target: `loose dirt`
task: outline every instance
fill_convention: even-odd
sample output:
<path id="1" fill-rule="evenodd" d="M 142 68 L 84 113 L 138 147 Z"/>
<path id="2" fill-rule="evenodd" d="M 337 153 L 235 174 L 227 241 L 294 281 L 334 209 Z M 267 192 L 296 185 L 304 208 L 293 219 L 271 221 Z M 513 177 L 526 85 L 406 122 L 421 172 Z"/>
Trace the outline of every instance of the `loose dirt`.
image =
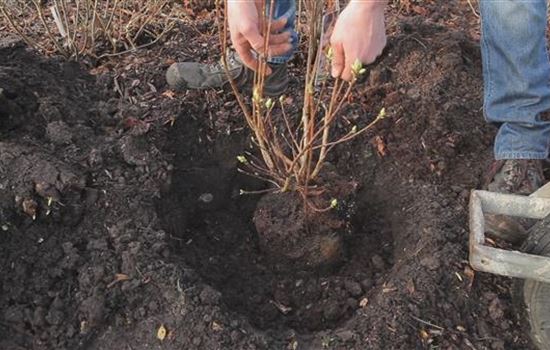
<path id="1" fill-rule="evenodd" d="M 510 302 L 510 280 L 471 271 L 467 262 L 467 205 L 469 190 L 480 186 L 482 174 L 490 162 L 494 129 L 482 120 L 480 52 L 474 34 L 452 29 L 461 26 L 452 11 L 470 11 L 453 4 L 440 7 L 436 4 L 409 8 L 399 16 L 392 12 L 388 47 L 346 108 L 339 129 L 371 121 L 384 106 L 389 116 L 370 133 L 336 149 L 328 162 L 342 175 L 358 183 L 351 233 L 345 237 L 346 253 L 341 263 L 325 271 L 279 269 L 262 254 L 252 219 L 259 197 L 239 195 L 240 189 L 258 190 L 266 185 L 236 172 L 236 156 L 249 146 L 249 138 L 235 101 L 227 91 L 189 92 L 179 95 L 167 92 L 162 73 L 172 58 L 201 59 L 215 55 L 216 36 L 196 33 L 212 25 L 212 14 L 199 14 L 192 29 L 185 24 L 161 46 L 119 62 L 109 61 L 89 74 L 76 64 L 40 57 L 16 43 L 4 41 L 0 53 L 0 349 L 474 349 L 532 349 Z M 290 68 L 296 78 L 301 72 L 303 58 L 299 54 Z M 294 78 L 289 96 L 299 96 L 299 79 Z M 199 48 L 195 53 L 182 50 L 182 40 Z M 163 341 L 156 336 L 160 326 L 168 331 Z"/>

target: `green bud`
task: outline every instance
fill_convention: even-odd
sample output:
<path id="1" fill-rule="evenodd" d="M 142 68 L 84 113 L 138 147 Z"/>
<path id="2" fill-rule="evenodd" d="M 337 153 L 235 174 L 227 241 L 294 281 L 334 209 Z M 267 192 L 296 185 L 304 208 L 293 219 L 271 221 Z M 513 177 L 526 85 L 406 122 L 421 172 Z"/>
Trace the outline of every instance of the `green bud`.
<path id="1" fill-rule="evenodd" d="M 359 74 L 362 75 L 366 73 L 366 68 L 363 68 L 359 70 Z"/>
<path id="2" fill-rule="evenodd" d="M 268 109 L 271 109 L 273 106 L 273 100 L 270 98 L 268 98 L 265 103 L 265 107 Z"/>
<path id="3" fill-rule="evenodd" d="M 351 68 L 352 72 L 355 76 L 362 74 L 361 71 L 363 68 L 362 62 L 358 59 L 356 59 L 354 63 L 353 63 Z"/>
<path id="4" fill-rule="evenodd" d="M 379 113 L 378 116 L 378 118 L 382 119 L 382 118 L 386 117 L 386 112 L 385 108 L 382 108 Z"/>
<path id="5" fill-rule="evenodd" d="M 332 47 L 329 47 L 326 53 L 326 56 L 327 60 L 332 61 L 332 60 L 334 57 L 334 51 Z"/>
<path id="6" fill-rule="evenodd" d="M 241 155 L 239 155 L 238 157 L 237 155 L 237 159 L 240 163 L 244 164 L 247 164 L 248 162 L 248 161 L 245 156 Z"/>
<path id="7" fill-rule="evenodd" d="M 245 193 L 246 192 L 242 189 L 240 189 L 239 192 L 240 195 L 244 195 Z"/>
<path id="8" fill-rule="evenodd" d="M 260 93 L 258 88 L 256 87 L 254 87 L 253 92 L 252 98 L 254 102 L 258 102 L 261 101 Z"/>
<path id="9" fill-rule="evenodd" d="M 357 131 L 357 127 L 358 126 L 354 125 L 351 130 L 351 133 L 356 133 Z"/>
<path id="10" fill-rule="evenodd" d="M 330 207 L 333 209 L 337 208 L 338 206 L 338 200 L 335 198 L 333 198 L 330 203 Z"/>

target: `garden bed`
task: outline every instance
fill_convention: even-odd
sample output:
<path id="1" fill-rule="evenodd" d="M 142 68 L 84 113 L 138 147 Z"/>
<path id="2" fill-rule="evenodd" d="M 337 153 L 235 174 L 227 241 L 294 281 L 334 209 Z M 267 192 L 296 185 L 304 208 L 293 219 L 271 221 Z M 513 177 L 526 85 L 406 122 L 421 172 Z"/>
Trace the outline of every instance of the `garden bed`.
<path id="1" fill-rule="evenodd" d="M 472 272 L 467 263 L 467 202 L 470 189 L 480 186 L 482 174 L 490 162 L 494 129 L 484 123 L 481 111 L 481 71 L 478 45 L 467 34 L 419 17 L 402 19 L 392 28 L 388 48 L 357 91 L 344 114 L 351 122 L 366 123 L 385 107 L 388 117 L 369 133 L 335 149 L 328 161 L 342 176 L 357 183 L 357 194 L 343 261 L 327 270 L 280 269 L 261 252 L 252 219 L 259 196 L 239 196 L 240 189 L 262 189 L 266 184 L 238 173 L 236 156 L 249 146 L 247 131 L 230 91 L 189 92 L 178 96 L 167 92 L 162 75 L 171 58 L 182 58 L 179 48 L 183 38 L 197 44 L 206 40 L 195 33 L 212 20 L 208 16 L 192 30 L 185 27 L 157 50 L 143 53 L 130 60 L 95 70 L 93 77 L 77 64 L 41 57 L 4 38 L 0 52 L 0 176 L 0 349 L 432 349 L 529 349 L 531 345 L 510 303 L 510 280 Z M 183 58 L 203 59 L 213 48 L 202 45 L 200 50 Z M 290 69 L 296 77 L 301 71 L 302 58 L 299 54 Z M 289 95 L 296 99 L 301 88 L 294 78 Z M 160 326 L 168 331 L 163 340 L 157 338 Z M 448 16 L 443 8 L 437 18 Z"/>

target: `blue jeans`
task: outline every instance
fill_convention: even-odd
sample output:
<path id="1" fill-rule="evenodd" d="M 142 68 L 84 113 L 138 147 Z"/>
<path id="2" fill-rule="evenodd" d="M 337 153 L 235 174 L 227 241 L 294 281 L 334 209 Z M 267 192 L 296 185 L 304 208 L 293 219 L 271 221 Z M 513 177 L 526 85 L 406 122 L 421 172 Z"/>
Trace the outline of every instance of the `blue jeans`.
<path id="1" fill-rule="evenodd" d="M 271 63 L 284 63 L 288 61 L 292 58 L 293 54 L 297 47 L 298 43 L 298 36 L 295 30 L 296 4 L 296 0 L 275 0 L 274 9 L 274 13 L 272 18 L 279 19 L 285 17 L 287 18 L 287 22 L 284 31 L 291 31 L 292 37 L 293 48 L 287 55 L 274 57 L 270 58 L 269 61 Z M 270 3 L 268 0 L 266 5 L 269 11 L 270 7 Z"/>
<path id="2" fill-rule="evenodd" d="M 547 0 L 481 0 L 480 5 L 482 20 L 482 49 L 484 88 L 484 111 L 486 120 L 499 126 L 494 147 L 495 159 L 544 159 L 548 157 L 550 137 L 550 123 L 541 119 L 541 113 L 550 110 L 550 64 L 546 46 Z"/>

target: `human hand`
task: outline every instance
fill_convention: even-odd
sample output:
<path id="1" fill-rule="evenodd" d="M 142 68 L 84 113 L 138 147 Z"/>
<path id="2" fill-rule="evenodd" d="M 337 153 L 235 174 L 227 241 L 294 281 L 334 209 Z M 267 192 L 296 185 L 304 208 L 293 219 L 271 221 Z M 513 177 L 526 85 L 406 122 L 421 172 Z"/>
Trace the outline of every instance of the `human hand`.
<path id="1" fill-rule="evenodd" d="M 352 69 L 352 65 L 358 60 L 364 64 L 369 64 L 375 61 L 378 56 L 380 56 L 386 44 L 386 33 L 384 19 L 384 9 L 387 1 L 383 0 L 363 1 L 351 1 L 339 16 L 330 40 L 333 54 L 332 67 L 332 77 L 340 77 L 345 80 L 349 81 L 353 78 Z"/>
<path id="2" fill-rule="evenodd" d="M 236 0 L 228 0 L 227 4 L 228 16 L 228 24 L 233 45 L 243 63 L 252 70 L 256 70 L 258 66 L 258 60 L 254 55 L 252 50 L 260 54 L 266 54 L 269 56 L 279 56 L 287 53 L 292 49 L 291 36 L 290 32 L 281 32 L 287 21 L 287 17 L 272 21 L 267 52 L 264 52 L 264 47 L 265 33 L 261 33 L 261 22 L 260 17 L 262 2 L 261 0 L 250 1 Z M 271 73 L 271 69 L 267 67 L 266 75 Z"/>

